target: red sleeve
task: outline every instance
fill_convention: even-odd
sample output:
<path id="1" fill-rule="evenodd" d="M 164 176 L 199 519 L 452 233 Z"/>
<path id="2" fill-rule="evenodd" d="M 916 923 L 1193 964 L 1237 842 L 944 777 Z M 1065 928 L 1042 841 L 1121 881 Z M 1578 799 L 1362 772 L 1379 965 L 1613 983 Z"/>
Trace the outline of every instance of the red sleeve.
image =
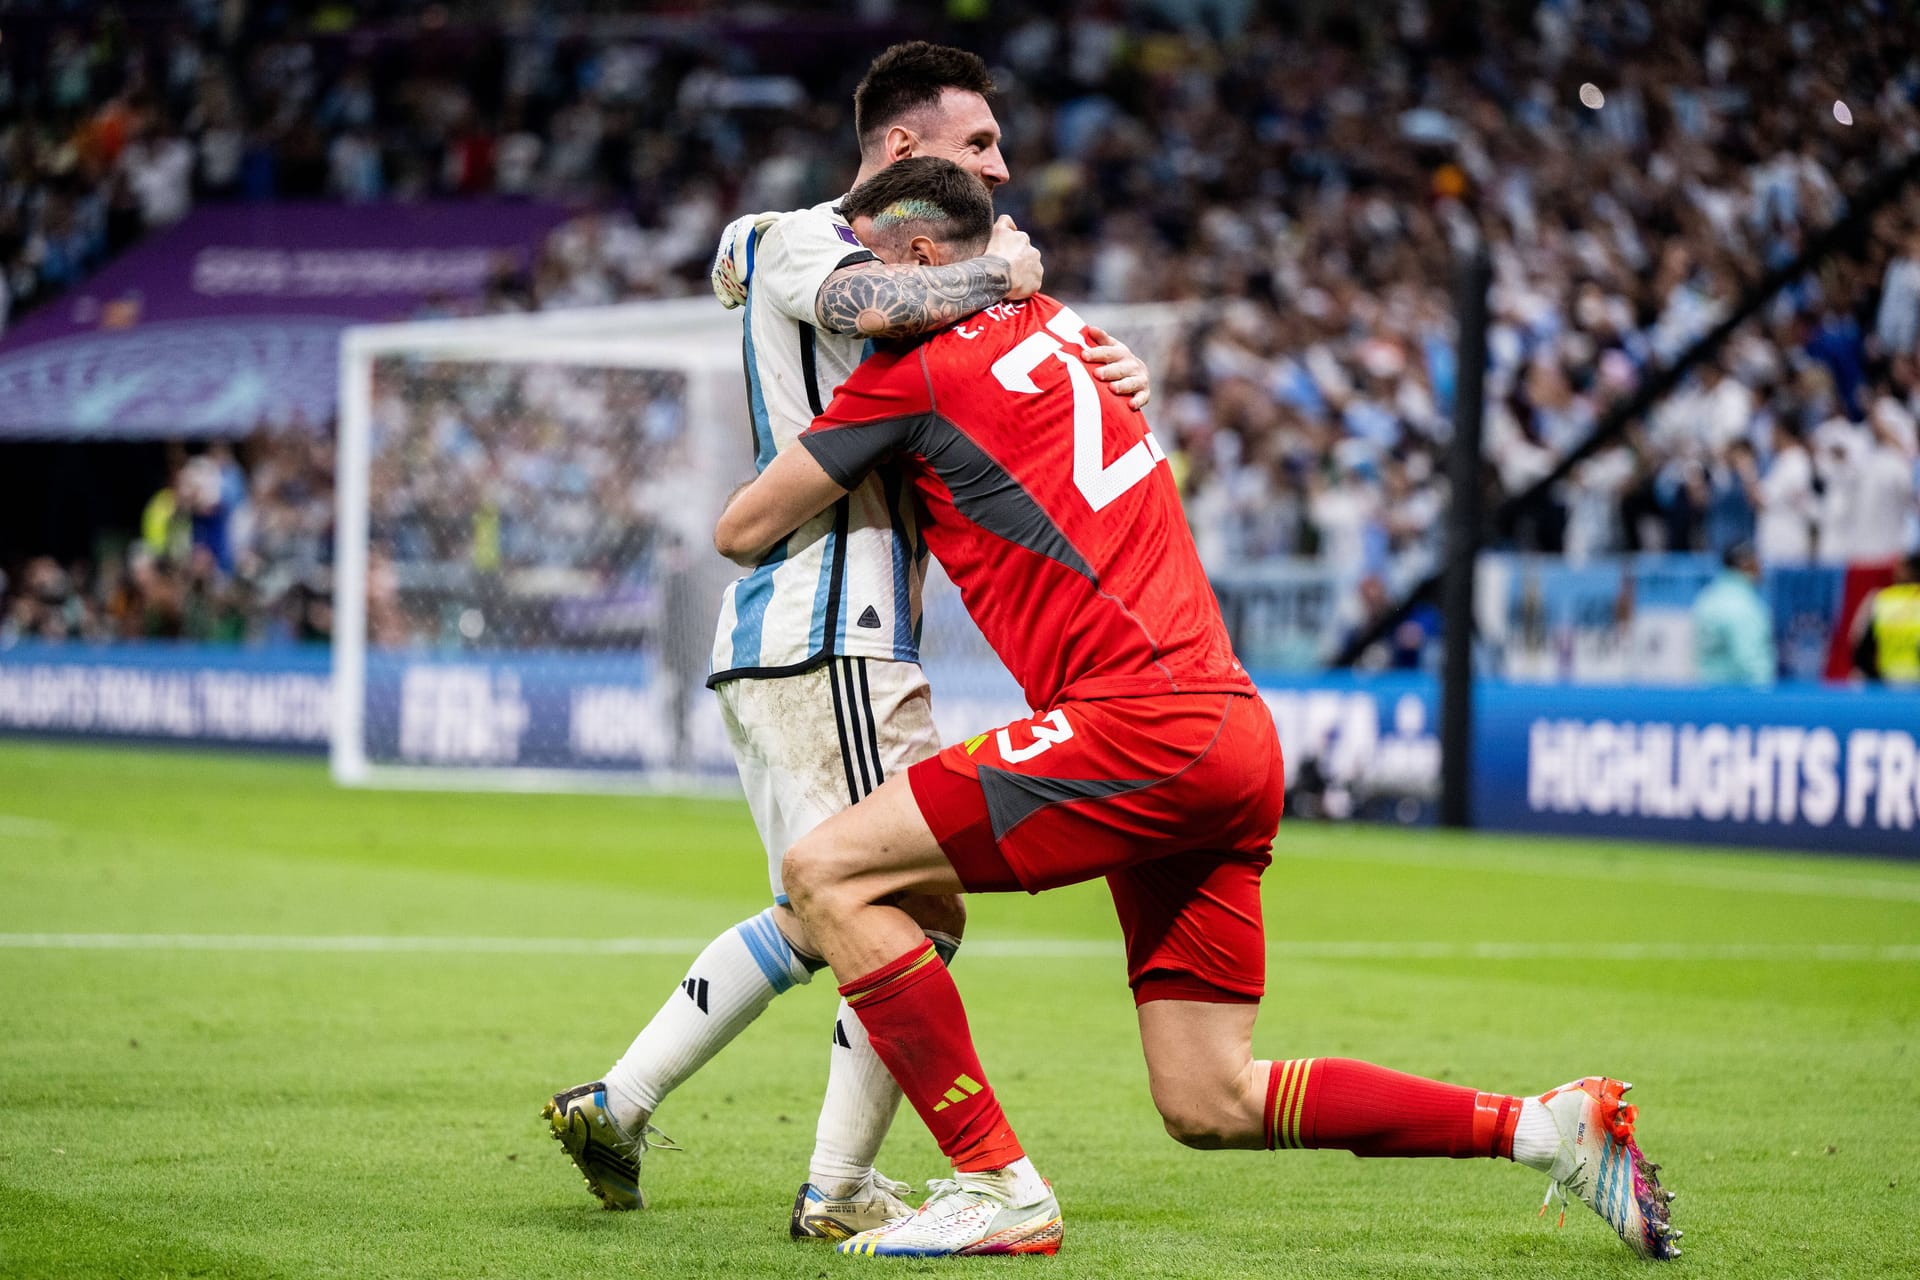
<path id="1" fill-rule="evenodd" d="M 849 490 L 857 486 L 871 470 L 900 449 L 910 437 L 914 428 L 932 414 L 932 401 L 921 347 L 905 353 L 877 353 L 863 362 L 837 390 L 825 410 L 798 439 L 836 482 Z"/>

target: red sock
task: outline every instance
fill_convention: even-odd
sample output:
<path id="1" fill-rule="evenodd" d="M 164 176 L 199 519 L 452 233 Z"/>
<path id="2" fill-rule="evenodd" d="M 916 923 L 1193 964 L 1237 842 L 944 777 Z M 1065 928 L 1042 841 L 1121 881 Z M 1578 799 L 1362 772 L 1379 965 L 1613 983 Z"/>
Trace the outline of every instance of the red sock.
<path id="1" fill-rule="evenodd" d="M 1514 1134 L 1523 1100 L 1421 1078 L 1348 1058 L 1319 1058 L 1271 1062 L 1265 1114 L 1265 1134 L 1267 1147 L 1346 1149 L 1367 1157 L 1511 1157 Z"/>
<path id="2" fill-rule="evenodd" d="M 839 988 L 856 1011 L 876 1051 L 957 1171 L 1001 1169 L 1024 1155 L 980 1066 L 957 987 L 930 943 L 923 943 L 890 963 Z"/>

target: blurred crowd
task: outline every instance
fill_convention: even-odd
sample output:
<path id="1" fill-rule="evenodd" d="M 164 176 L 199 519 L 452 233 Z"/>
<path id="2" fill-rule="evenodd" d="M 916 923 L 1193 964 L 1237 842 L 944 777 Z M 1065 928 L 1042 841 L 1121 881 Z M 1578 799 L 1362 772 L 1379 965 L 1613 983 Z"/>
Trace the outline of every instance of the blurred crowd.
<path id="1" fill-rule="evenodd" d="M 330 636 L 334 457 L 330 434 L 297 427 L 260 432 L 239 450 L 220 442 L 192 455 L 172 449 L 167 482 L 153 493 L 140 513 L 138 534 L 123 548 L 112 548 L 97 564 L 84 560 L 63 564 L 51 556 L 34 556 L 17 567 L 18 581 L 0 581 L 0 645 L 22 640 L 107 642 L 117 640 L 174 639 L 255 645 L 323 640 Z"/>
<path id="2" fill-rule="evenodd" d="M 1920 149 L 1920 62 L 1914 29 L 1854 4 L 1777 19 L 1739 6 L 1538 4 L 1524 24 L 1465 46 L 1434 7 L 1413 3 L 1354 50 L 1257 39 L 1226 64 L 1169 53 L 1142 137 L 1179 140 L 1158 169 L 1090 199 L 1146 219 L 1131 250 L 1123 237 L 1097 242 L 1085 282 L 1097 296 L 1145 270 L 1151 294 L 1225 299 L 1170 374 L 1176 435 L 1192 455 L 1195 517 L 1222 559 L 1315 552 L 1368 575 L 1402 581 L 1434 563 L 1454 376 L 1449 287 L 1460 249 L 1481 240 L 1493 263 L 1486 453 L 1490 499 L 1522 496 L 1646 377 L 1719 321 L 1766 270 L 1789 262 L 1874 174 Z M 1753 541 L 1766 562 L 1889 560 L 1920 539 L 1915 493 L 1920 376 L 1920 191 L 1909 191 L 1853 246 L 1783 292 L 1710 363 L 1609 448 L 1516 512 L 1515 545 L 1581 559 L 1619 551 L 1724 550 Z M 1111 170 L 1095 160 L 1087 186 L 1108 187 Z M 1183 204 L 1184 243 L 1167 232 Z"/>
<path id="3" fill-rule="evenodd" d="M 893 40 L 926 34 L 978 49 L 995 69 L 1012 183 L 996 197 L 1045 250 L 1049 293 L 1097 302 L 1188 301 L 1197 318 L 1155 368 L 1158 433 L 1176 447 L 1194 527 L 1211 566 L 1310 556 L 1353 576 L 1369 611 L 1436 561 L 1455 375 L 1452 278 L 1463 249 L 1482 242 L 1494 266 L 1485 477 L 1493 501 L 1524 494 L 1645 378 L 1712 326 L 1765 271 L 1791 261 L 1872 177 L 1920 148 L 1920 31 L 1877 0 L 1808 6 L 1414 0 L 1353 10 L 1201 0 L 1103 0 L 1071 10 L 1021 0 L 950 5 L 935 31 L 916 5 L 870 0 L 851 15 L 813 4 L 746 16 L 698 3 L 670 18 L 608 17 L 598 5 L 243 4 L 196 0 L 174 6 L 68 7 L 9 31 L 0 51 L 0 271 L 15 308 L 43 302 L 111 254 L 204 200 L 401 199 L 489 194 L 573 200 L 586 212 L 553 235 L 530 270 L 446 311 L 574 306 L 700 291 L 717 228 L 739 210 L 797 207 L 838 194 L 854 167 L 846 101 L 869 55 Z M 1888 560 L 1920 542 L 1915 422 L 1920 415 L 1920 189 L 1882 210 L 1864 236 L 1787 289 L 1673 396 L 1515 516 L 1511 544 L 1580 559 L 1619 551 L 1756 549 L 1763 562 Z M 293 494 L 272 433 L 218 467 L 265 523 L 278 502 L 311 504 L 280 523 L 318 527 L 331 493 L 317 476 Z M 64 574 L 90 627 L 129 628 L 105 601 L 137 577 L 131 561 L 82 589 L 69 565 L 20 573 L 6 626 Z M 199 570 L 140 539 L 186 600 Z"/>
<path id="4" fill-rule="evenodd" d="M 707 37 L 724 27 L 669 21 L 625 39 L 618 33 L 648 24 L 582 16 L 586 4 L 248 3 L 243 0 L 102 4 L 74 1 L 10 15 L 0 46 L 0 321 L 58 295 L 124 248 L 181 220 L 199 201 L 361 201 L 497 196 L 568 200 L 594 211 L 553 236 L 529 277 L 500 279 L 484 299 L 448 299 L 453 310 L 575 306 L 688 291 L 739 186 L 740 150 L 722 151 L 714 134 L 740 128 L 738 121 L 702 124 L 705 112 L 793 106 L 801 100 L 706 102 L 699 84 L 745 54 Z"/>
<path id="5" fill-rule="evenodd" d="M 671 509 L 676 478 L 685 474 L 684 376 L 656 371 L 526 364 L 461 367 L 456 376 L 431 361 L 386 360 L 374 368 L 370 596 L 369 628 L 376 643 L 390 647 L 438 639 L 443 630 L 492 626 L 495 642 L 515 642 L 501 627 L 524 627 L 553 644 L 633 630 L 630 619 L 650 601 L 662 514 Z M 457 603 L 478 597 L 497 605 L 465 618 Z M 599 608 L 567 610 L 566 602 L 598 601 Z"/>

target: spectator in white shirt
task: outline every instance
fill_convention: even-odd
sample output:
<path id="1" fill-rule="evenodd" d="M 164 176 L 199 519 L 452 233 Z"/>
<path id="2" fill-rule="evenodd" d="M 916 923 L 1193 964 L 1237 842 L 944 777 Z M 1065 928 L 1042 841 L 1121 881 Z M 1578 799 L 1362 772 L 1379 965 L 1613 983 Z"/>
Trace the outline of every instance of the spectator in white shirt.
<path id="1" fill-rule="evenodd" d="M 1378 493 L 1350 462 L 1339 467 L 1336 479 L 1330 485 L 1316 477 L 1310 488 L 1308 517 L 1319 538 L 1321 559 L 1343 572 L 1359 572 L 1367 568 L 1367 529 L 1378 517 Z"/>
<path id="2" fill-rule="evenodd" d="M 1852 491 L 1845 497 L 1852 514 L 1851 560 L 1885 563 L 1897 559 L 1908 550 L 1909 523 L 1917 509 L 1915 485 L 1912 422 L 1889 397 L 1879 403 L 1869 418 L 1871 441 L 1864 447 L 1852 474 Z"/>
<path id="3" fill-rule="evenodd" d="M 1746 435 L 1756 407 L 1756 401 L 1752 391 L 1738 377 L 1730 376 L 1720 360 L 1707 362 L 1702 370 L 1701 417 L 1700 429 L 1710 452 L 1719 452 L 1736 440 Z"/>
<path id="4" fill-rule="evenodd" d="M 1813 558 L 1813 523 L 1817 502 L 1811 458 L 1796 434 L 1783 419 L 1775 422 L 1772 457 L 1762 477 L 1754 500 L 1757 511 L 1755 548 L 1762 563 L 1767 565 L 1803 563 Z"/>
<path id="5" fill-rule="evenodd" d="M 146 226 L 151 230 L 171 225 L 184 217 L 191 207 L 194 154 L 192 146 L 169 126 L 162 117 L 140 138 L 130 142 L 122 153 L 121 162 L 129 184 L 139 202 Z"/>
<path id="6" fill-rule="evenodd" d="M 1882 354 L 1889 356 L 1913 356 L 1920 345 L 1920 234 L 1908 239 L 1904 254 L 1889 263 L 1883 278 L 1881 299 L 1877 309 L 1874 334 Z"/>
<path id="7" fill-rule="evenodd" d="M 1863 545 L 1871 546 L 1871 540 L 1863 536 L 1858 501 L 1862 472 L 1873 443 L 1867 429 L 1838 415 L 1823 422 L 1813 433 L 1811 453 L 1819 491 L 1816 520 L 1816 556 L 1823 563 L 1842 565 L 1864 558 Z"/>

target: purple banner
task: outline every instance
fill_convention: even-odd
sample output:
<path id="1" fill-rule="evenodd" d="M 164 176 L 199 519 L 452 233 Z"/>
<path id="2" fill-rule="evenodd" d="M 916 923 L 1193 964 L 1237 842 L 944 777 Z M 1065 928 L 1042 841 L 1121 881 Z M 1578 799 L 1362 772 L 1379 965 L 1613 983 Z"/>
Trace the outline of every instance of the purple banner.
<path id="1" fill-rule="evenodd" d="M 76 290 L 29 317 L 0 342 L 0 436 L 166 437 L 246 434 L 262 423 L 326 422 L 335 412 L 338 333 L 347 324 L 408 319 L 430 303 L 458 306 L 479 296 L 504 255 L 522 268 L 567 210 L 548 204 L 476 202 L 391 205 L 283 205 L 227 206 L 197 210 L 176 227 L 134 249 Z"/>

